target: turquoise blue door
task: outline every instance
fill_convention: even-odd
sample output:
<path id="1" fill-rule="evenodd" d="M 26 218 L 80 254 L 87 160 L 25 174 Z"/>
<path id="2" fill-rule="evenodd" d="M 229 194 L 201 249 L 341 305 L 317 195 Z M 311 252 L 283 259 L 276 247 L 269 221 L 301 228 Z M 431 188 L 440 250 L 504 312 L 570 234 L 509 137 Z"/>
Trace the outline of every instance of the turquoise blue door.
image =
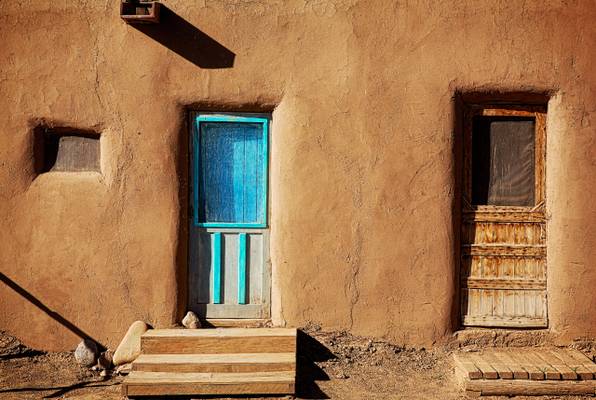
<path id="1" fill-rule="evenodd" d="M 190 227 L 190 304 L 192 309 L 204 318 L 265 318 L 269 316 L 270 276 L 267 219 L 269 117 L 244 115 L 199 114 L 194 118 L 191 146 L 192 217 Z"/>

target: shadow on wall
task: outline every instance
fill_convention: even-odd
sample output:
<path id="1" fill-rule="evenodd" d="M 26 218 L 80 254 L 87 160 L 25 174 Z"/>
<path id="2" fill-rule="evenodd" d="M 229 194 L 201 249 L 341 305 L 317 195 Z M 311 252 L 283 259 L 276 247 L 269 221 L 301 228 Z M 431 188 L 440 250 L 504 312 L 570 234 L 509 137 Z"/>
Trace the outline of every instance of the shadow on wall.
<path id="1" fill-rule="evenodd" d="M 173 11 L 162 4 L 159 24 L 132 24 L 131 26 L 145 34 L 169 49 L 197 66 L 201 68 L 209 69 L 232 68 L 234 63 L 235 54 L 212 38 L 188 22 Z"/>
<path id="2" fill-rule="evenodd" d="M 21 296 L 35 306 L 80 338 L 90 340 L 96 343 L 100 351 L 105 351 L 106 347 L 94 338 L 57 313 L 53 311 L 38 299 L 26 290 L 13 281 L 4 274 L 0 273 L 0 281 L 2 282 L 12 289 Z"/>

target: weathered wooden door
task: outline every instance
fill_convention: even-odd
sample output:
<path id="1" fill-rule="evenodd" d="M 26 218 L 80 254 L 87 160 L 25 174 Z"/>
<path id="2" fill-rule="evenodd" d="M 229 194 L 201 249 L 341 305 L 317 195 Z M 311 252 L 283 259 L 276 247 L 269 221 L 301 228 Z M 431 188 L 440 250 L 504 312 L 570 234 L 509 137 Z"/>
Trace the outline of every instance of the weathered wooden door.
<path id="1" fill-rule="evenodd" d="M 189 263 L 189 296 L 190 308 L 204 318 L 267 318 L 270 314 L 270 292 L 269 233 L 267 223 L 269 118 L 259 115 L 199 114 L 194 116 L 191 146 L 191 175 L 192 186 Z"/>
<path id="2" fill-rule="evenodd" d="M 494 107 L 472 105 L 466 108 L 464 119 L 464 160 L 461 244 L 462 323 L 466 326 L 508 327 L 547 327 L 545 187 L 545 108 L 539 107 L 502 106 Z"/>

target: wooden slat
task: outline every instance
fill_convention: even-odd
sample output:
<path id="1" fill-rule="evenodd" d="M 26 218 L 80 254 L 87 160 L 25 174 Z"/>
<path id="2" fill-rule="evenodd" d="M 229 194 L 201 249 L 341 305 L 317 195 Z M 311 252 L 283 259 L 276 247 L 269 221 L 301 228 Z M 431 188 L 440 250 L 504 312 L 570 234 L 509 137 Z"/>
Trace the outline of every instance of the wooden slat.
<path id="1" fill-rule="evenodd" d="M 220 337 L 283 337 L 296 337 L 297 333 L 297 329 L 287 328 L 227 328 L 223 329 L 152 329 L 143 334 L 143 337 Z"/>
<path id="2" fill-rule="evenodd" d="M 544 225 L 542 223 L 532 222 L 476 222 L 470 223 L 465 223 L 462 227 L 462 237 L 461 239 L 463 244 L 483 244 L 494 245 L 498 244 L 511 245 L 538 245 L 545 244 L 545 238 L 543 234 Z"/>
<path id="3" fill-rule="evenodd" d="M 494 353 L 496 357 L 504 363 L 513 373 L 513 379 L 529 379 L 529 375 L 527 371 L 521 367 L 521 365 L 511 358 L 507 352 L 501 351 L 495 351 Z"/>
<path id="4" fill-rule="evenodd" d="M 465 255 L 503 256 L 514 257 L 544 257 L 546 254 L 546 245 L 507 245 L 475 244 L 464 244 L 462 247 L 462 253 Z"/>
<path id="5" fill-rule="evenodd" d="M 497 357 L 495 351 L 486 351 L 482 356 L 492 367 L 495 371 L 496 370 L 500 379 L 513 379 L 514 375 L 512 370 L 507 366 L 507 364 Z"/>
<path id="6" fill-rule="evenodd" d="M 201 321 L 202 325 L 207 327 L 218 328 L 262 328 L 267 326 L 271 324 L 271 319 L 206 319 L 205 321 Z"/>
<path id="7" fill-rule="evenodd" d="M 561 380 L 561 374 L 554 367 L 538 356 L 539 351 L 531 351 L 523 353 L 527 359 L 540 369 L 544 373 L 546 380 Z"/>
<path id="8" fill-rule="evenodd" d="M 221 241 L 222 234 L 218 232 L 213 234 L 213 250 L 212 265 L 211 267 L 213 275 L 212 289 L 213 297 L 213 303 L 217 304 L 221 304 L 221 261 L 222 253 L 221 255 L 222 239 Z"/>
<path id="9" fill-rule="evenodd" d="M 246 293 L 247 282 L 246 277 L 246 257 L 247 235 L 246 233 L 240 233 L 238 236 L 238 296 L 238 304 L 247 304 Z"/>
<path id="10" fill-rule="evenodd" d="M 287 353 L 296 351 L 296 329 L 257 328 L 253 329 L 230 328 L 228 329 L 178 329 L 150 330 L 141 337 L 141 349 L 144 354 L 203 354 L 226 353 L 269 353 L 274 352 Z"/>
<path id="11" fill-rule="evenodd" d="M 570 356 L 567 349 L 557 349 L 551 351 L 564 363 L 577 374 L 580 379 L 587 380 L 592 380 L 593 376 L 592 372 L 587 369 L 583 364 L 584 363 L 579 362 L 574 358 Z"/>
<path id="12" fill-rule="evenodd" d="M 543 110 L 543 108 L 538 108 L 542 106 L 524 106 L 523 110 L 520 109 L 499 107 L 483 107 L 478 109 L 477 115 L 490 116 L 505 116 L 528 117 L 535 117 L 538 112 Z"/>
<path id="13" fill-rule="evenodd" d="M 476 366 L 473 361 L 469 358 L 467 354 L 454 354 L 454 360 L 455 366 L 466 378 L 473 379 L 482 379 L 482 373 Z"/>
<path id="14" fill-rule="evenodd" d="M 241 373 L 174 373 L 152 372 L 132 372 L 126 379 L 123 385 L 124 394 L 128 396 L 201 395 L 245 395 L 258 394 L 262 395 L 273 394 L 292 394 L 294 390 L 294 374 L 287 372 Z"/>
<path id="15" fill-rule="evenodd" d="M 145 383 L 149 384 L 160 383 L 186 383 L 190 382 L 199 383 L 213 383 L 224 384 L 231 383 L 270 382 L 291 382 L 295 377 L 294 372 L 273 372 L 251 373 L 174 373 L 152 372 L 136 372 L 130 374 L 127 379 L 127 383 Z"/>
<path id="16" fill-rule="evenodd" d="M 516 211 L 500 211 L 495 209 L 466 211 L 463 212 L 463 218 L 464 222 L 483 222 L 506 223 L 542 223 L 546 220 L 544 212 L 528 211 L 524 207 L 524 210 Z"/>
<path id="17" fill-rule="evenodd" d="M 294 352 L 296 347 L 295 338 L 284 336 L 269 336 L 265 338 L 259 337 L 164 337 L 160 338 L 142 337 L 141 342 L 142 352 L 146 354 L 202 354 L 225 353 L 257 353 L 261 352 L 266 353 L 274 351 L 277 352 Z"/>
<path id="18" fill-rule="evenodd" d="M 468 278 L 463 282 L 465 288 L 476 289 L 505 289 L 528 290 L 546 290 L 546 280 L 514 279 L 490 279 Z"/>
<path id="19" fill-rule="evenodd" d="M 532 360 L 527 357 L 525 353 L 519 352 L 511 352 L 510 355 L 512 359 L 516 362 L 520 364 L 520 366 L 528 372 L 529 378 L 531 380 L 544 380 L 545 376 L 544 374 Z"/>
<path id="20" fill-rule="evenodd" d="M 545 318 L 532 318 L 521 316 L 520 317 L 514 316 L 497 316 L 469 315 L 465 315 L 463 321 L 465 326 L 475 326 L 498 327 L 547 327 L 547 322 Z"/>
<path id="21" fill-rule="evenodd" d="M 296 357 L 295 353 L 254 353 L 250 354 L 142 354 L 133 362 L 133 371 L 168 372 L 195 372 L 199 373 L 216 372 L 261 372 L 284 371 L 295 371 L 296 365 Z"/>
<path id="22" fill-rule="evenodd" d="M 469 357 L 474 364 L 482 373 L 483 379 L 497 379 L 498 375 L 497 371 L 479 354 L 470 354 Z"/>
<path id="23" fill-rule="evenodd" d="M 537 356 L 552 366 L 556 370 L 561 374 L 561 379 L 566 380 L 573 380 L 577 379 L 577 374 L 558 358 L 553 355 L 548 349 L 544 349 L 536 352 Z"/>
<path id="24" fill-rule="evenodd" d="M 569 355 L 571 357 L 587 369 L 593 375 L 593 379 L 596 379 L 596 364 L 580 351 L 573 349 L 568 349 L 567 352 Z"/>
<path id="25" fill-rule="evenodd" d="M 469 380 L 464 383 L 464 388 L 469 391 L 474 392 L 478 392 L 484 396 L 527 396 L 550 395 L 556 396 L 567 395 L 593 395 L 596 391 L 596 386 L 595 381 L 559 381 L 555 380 L 551 381 L 521 380 L 516 379 L 510 380 L 486 380 Z"/>

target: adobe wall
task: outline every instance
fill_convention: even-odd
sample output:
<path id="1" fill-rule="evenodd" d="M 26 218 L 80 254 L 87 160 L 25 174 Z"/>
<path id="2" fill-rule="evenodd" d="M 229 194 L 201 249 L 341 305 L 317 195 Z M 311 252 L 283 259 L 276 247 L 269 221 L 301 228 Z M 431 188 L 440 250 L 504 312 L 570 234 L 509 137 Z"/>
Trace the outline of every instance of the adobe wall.
<path id="1" fill-rule="evenodd" d="M 596 11 L 590 1 L 490 1 L 201 1 L 163 0 L 172 11 L 235 54 L 232 68 L 221 68 L 225 59 L 208 59 L 213 47 L 193 52 L 192 38 L 166 36 L 167 42 L 186 58 L 119 19 L 117 1 L 83 1 L 0 2 L 0 271 L 22 289 L 20 294 L 0 281 L 0 329 L 10 331 L 32 347 L 51 350 L 73 349 L 79 338 L 31 302 L 35 298 L 73 326 L 106 345 L 114 348 L 132 320 L 141 319 L 159 327 L 172 325 L 183 311 L 186 294 L 185 252 L 187 184 L 185 115 L 189 109 L 274 111 L 271 150 L 271 244 L 274 323 L 298 327 L 312 320 L 327 329 L 350 329 L 354 334 L 382 337 L 401 344 L 422 346 L 446 340 L 457 328 L 457 288 L 453 206 L 457 192 L 454 94 L 458 91 L 525 91 L 550 93 L 547 128 L 548 283 L 550 331 L 560 342 L 596 335 L 596 201 L 596 72 L 596 24 Z M 41 123 L 100 130 L 103 174 L 37 174 L 33 167 L 32 128 Z"/>

